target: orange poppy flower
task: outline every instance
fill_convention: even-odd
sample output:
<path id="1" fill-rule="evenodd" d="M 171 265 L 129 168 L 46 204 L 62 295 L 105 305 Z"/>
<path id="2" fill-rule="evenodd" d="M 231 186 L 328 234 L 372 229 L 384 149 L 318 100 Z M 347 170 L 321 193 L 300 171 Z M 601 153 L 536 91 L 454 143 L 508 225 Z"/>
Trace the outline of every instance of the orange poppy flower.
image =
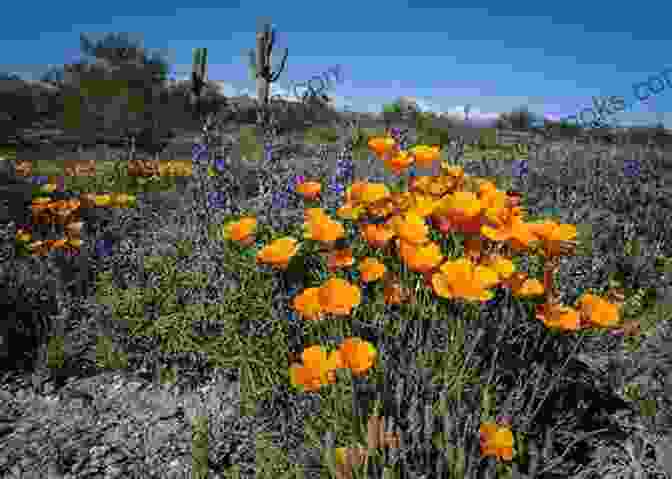
<path id="1" fill-rule="evenodd" d="M 257 254 L 257 261 L 263 263 L 270 264 L 281 269 L 286 269 L 291 259 L 296 253 L 298 251 L 297 240 L 289 237 L 284 237 L 274 241 L 260 250 Z"/>
<path id="2" fill-rule="evenodd" d="M 373 365 L 377 354 L 376 350 L 372 344 L 357 337 L 344 338 L 344 340 L 339 348 L 343 362 L 345 368 L 349 368 L 355 376 L 360 376 L 366 373 Z"/>
<path id="3" fill-rule="evenodd" d="M 254 234 L 257 226 L 257 220 L 253 217 L 245 217 L 233 222 L 225 225 L 222 231 L 224 239 L 228 239 L 237 242 L 244 242 Z"/>
<path id="4" fill-rule="evenodd" d="M 421 246 L 413 245 L 402 240 L 397 240 L 397 244 L 399 255 L 410 270 L 421 273 L 425 273 L 433 269 L 440 264 L 443 258 L 440 247 L 437 243 L 431 242 Z"/>
<path id="5" fill-rule="evenodd" d="M 593 325 L 601 327 L 612 327 L 617 325 L 620 319 L 619 314 L 619 307 L 597 296 L 590 294 L 585 294 L 578 300 L 578 305 L 585 321 Z"/>
<path id="6" fill-rule="evenodd" d="M 319 320 L 323 315 L 322 308 L 319 299 L 319 288 L 308 288 L 294 298 L 293 303 L 294 309 L 304 318 L 308 320 Z"/>
<path id="7" fill-rule="evenodd" d="M 522 297 L 539 296 L 544 294 L 545 290 L 543 284 L 539 281 L 535 279 L 526 278 L 516 287 L 512 287 L 512 294 L 516 297 Z"/>
<path id="8" fill-rule="evenodd" d="M 416 164 L 422 168 L 427 168 L 431 167 L 434 162 L 439 158 L 440 154 L 440 148 L 437 146 L 418 145 L 410 149 L 410 153 L 414 156 Z"/>
<path id="9" fill-rule="evenodd" d="M 312 218 L 304 224 L 305 231 L 304 234 L 304 238 L 327 243 L 330 243 L 344 237 L 345 231 L 342 225 L 325 215 L 326 216 L 316 216 Z"/>
<path id="10" fill-rule="evenodd" d="M 388 228 L 373 224 L 365 224 L 360 230 L 360 234 L 369 246 L 376 248 L 383 248 L 394 236 L 394 231 Z"/>
<path id="11" fill-rule="evenodd" d="M 349 315 L 354 307 L 361 303 L 361 293 L 358 287 L 349 283 L 345 280 L 338 278 L 331 278 L 320 287 L 319 296 L 320 303 L 324 311 L 336 315 Z"/>
<path id="12" fill-rule="evenodd" d="M 306 348 L 302 353 L 302 364 L 295 363 L 290 366 L 290 381 L 293 386 L 302 388 L 308 391 L 318 391 L 322 385 L 335 383 L 336 379 L 335 371 L 340 368 L 343 368 L 343 363 L 340 351 L 334 351 L 330 354 L 320 346 L 316 345 Z"/>
<path id="13" fill-rule="evenodd" d="M 355 203 L 363 203 L 367 204 L 378 201 L 390 196 L 390 192 L 387 186 L 383 183 L 372 183 L 364 181 L 356 181 L 346 191 L 345 200 L 349 202 L 351 201 Z"/>
<path id="14" fill-rule="evenodd" d="M 544 243 L 543 253 L 545 257 L 550 258 L 559 256 L 567 253 L 571 253 L 571 246 L 576 246 L 576 243 L 571 241 L 576 238 L 577 232 L 575 225 L 567 224 L 559 224 L 549 220 L 539 223 L 531 223 L 527 225 L 529 230 Z"/>
<path id="15" fill-rule="evenodd" d="M 428 237 L 429 229 L 423 217 L 411 213 L 404 216 L 402 221 L 398 226 L 396 230 L 397 235 L 403 240 L 413 244 L 419 245 L 428 241 Z"/>
<path id="16" fill-rule="evenodd" d="M 396 147 L 397 143 L 393 137 L 389 136 L 382 137 L 376 137 L 369 139 L 368 144 L 368 148 L 376 154 L 376 155 L 381 156 L 386 153 L 390 152 Z"/>
<path id="17" fill-rule="evenodd" d="M 321 183 L 312 181 L 304 181 L 296 186 L 296 192 L 302 195 L 305 199 L 309 200 L 313 200 L 317 198 L 320 194 L 322 187 Z"/>
<path id="18" fill-rule="evenodd" d="M 493 422 L 486 422 L 480 425 L 480 438 L 481 454 L 484 456 L 493 456 L 501 460 L 511 461 L 513 456 L 513 450 L 514 440 L 512 432 L 508 427 L 499 425 Z"/>
<path id="19" fill-rule="evenodd" d="M 564 331 L 574 331 L 581 328 L 581 320 L 579 312 L 569 307 L 553 303 L 552 304 L 544 303 L 544 304 L 537 306 L 536 315 L 537 319 L 541 320 L 548 328 L 557 328 Z"/>
<path id="20" fill-rule="evenodd" d="M 367 257 L 362 260 L 359 265 L 359 270 L 361 274 L 362 281 L 366 283 L 372 282 L 377 280 L 383 277 L 385 273 L 386 269 L 385 265 L 374 258 Z"/>
<path id="21" fill-rule="evenodd" d="M 336 270 L 351 266 L 353 265 L 355 261 L 353 256 L 353 252 L 352 248 L 346 248 L 342 249 L 336 250 L 330 253 L 327 260 L 327 267 L 332 273 Z"/>
<path id="22" fill-rule="evenodd" d="M 511 277 L 511 276 L 515 271 L 516 267 L 512 260 L 506 258 L 501 255 L 490 255 L 482 260 L 481 264 L 488 267 L 496 272 L 501 280 L 505 280 Z"/>
<path id="23" fill-rule="evenodd" d="M 409 167 L 414 161 L 414 157 L 410 155 L 405 151 L 399 151 L 392 155 L 385 162 L 386 165 L 394 174 L 399 175 Z"/>
<path id="24" fill-rule="evenodd" d="M 499 283 L 499 278 L 496 272 L 489 268 L 474 264 L 466 258 L 461 258 L 454 261 L 448 261 L 441 266 L 438 272 L 433 274 L 432 279 L 432 285 L 435 293 L 440 296 L 446 298 L 461 298 L 470 301 L 487 301 L 493 298 L 493 293 L 487 289 Z"/>

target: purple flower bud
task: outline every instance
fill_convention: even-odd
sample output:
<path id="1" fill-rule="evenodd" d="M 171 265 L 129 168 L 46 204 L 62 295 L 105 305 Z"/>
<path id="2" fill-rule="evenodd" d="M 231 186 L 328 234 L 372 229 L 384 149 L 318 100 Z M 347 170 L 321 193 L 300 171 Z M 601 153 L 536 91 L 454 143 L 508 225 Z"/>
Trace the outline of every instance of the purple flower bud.
<path id="1" fill-rule="evenodd" d="M 207 152 L 207 146 L 203 144 L 199 143 L 195 143 L 192 148 L 192 155 L 193 159 L 197 160 L 200 156 Z"/>
<path id="2" fill-rule="evenodd" d="M 512 416 L 508 415 L 501 414 L 496 417 L 496 422 L 501 425 L 511 426 L 512 422 Z"/>
<path id="3" fill-rule="evenodd" d="M 33 184 L 40 185 L 46 184 L 48 181 L 48 177 L 46 176 L 33 176 L 31 179 Z"/>
<path id="4" fill-rule="evenodd" d="M 639 176 L 640 172 L 640 165 L 639 161 L 635 160 L 625 160 L 624 167 L 623 166 L 624 175 L 630 177 Z"/>
<path id="5" fill-rule="evenodd" d="M 224 171 L 226 166 L 225 161 L 224 159 L 220 158 L 219 158 L 215 160 L 214 164 L 215 170 L 219 172 L 223 172 Z"/>
<path id="6" fill-rule="evenodd" d="M 519 177 L 524 176 L 528 174 L 528 160 L 514 160 L 512 167 L 512 172 L 513 176 Z"/>
<path id="7" fill-rule="evenodd" d="M 208 195 L 208 205 L 213 208 L 223 208 L 225 204 L 226 197 L 222 191 L 218 191 L 216 192 L 210 192 Z"/>
<path id="8" fill-rule="evenodd" d="M 105 239 L 101 239 L 96 241 L 95 247 L 95 251 L 98 256 L 108 256 L 112 254 L 112 245 L 110 240 Z"/>

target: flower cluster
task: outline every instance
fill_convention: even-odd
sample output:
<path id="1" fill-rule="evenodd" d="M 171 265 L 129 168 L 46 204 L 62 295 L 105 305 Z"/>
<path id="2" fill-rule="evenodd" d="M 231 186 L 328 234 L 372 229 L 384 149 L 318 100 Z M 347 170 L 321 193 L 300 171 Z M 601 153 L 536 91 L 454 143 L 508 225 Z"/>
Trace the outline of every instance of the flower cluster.
<path id="1" fill-rule="evenodd" d="M 293 386 L 302 388 L 307 391 L 316 391 L 326 384 L 334 384 L 336 380 L 336 369 L 348 369 L 356 376 L 360 376 L 366 373 L 373 365 L 377 353 L 372 344 L 359 338 L 345 338 L 338 349 L 329 353 L 323 347 L 316 345 L 304 349 L 301 355 L 301 363 L 290 364 L 290 378 Z"/>
<path id="2" fill-rule="evenodd" d="M 340 155 L 337 161 L 335 174 L 331 177 L 328 184 L 328 190 L 340 199 L 345 190 L 345 185 L 351 183 L 354 177 L 354 166 L 351 155 Z"/>
<path id="3" fill-rule="evenodd" d="M 122 193 L 107 194 L 109 193 L 98 194 L 90 193 L 80 194 L 78 198 L 54 200 L 48 194 L 58 191 L 62 192 L 64 188 L 62 177 L 54 178 L 38 176 L 32 178 L 33 183 L 39 186 L 39 190 L 31 203 L 30 207 L 33 225 L 60 225 L 64 227 L 64 237 L 56 239 L 35 240 L 30 227 L 19 228 L 16 235 L 17 244 L 22 250 L 26 250 L 33 255 L 43 255 L 54 249 L 62 249 L 69 255 L 77 255 L 82 245 L 81 234 L 83 223 L 80 218 L 81 208 L 107 207 L 128 207 L 134 205 L 136 201 L 135 196 Z"/>
<path id="4" fill-rule="evenodd" d="M 24 226 L 17 229 L 16 237 L 17 247 L 21 250 L 27 250 L 32 256 L 43 256 L 47 254 L 52 250 L 63 250 L 67 256 L 75 256 L 78 254 L 82 244 L 81 236 L 81 232 L 83 225 L 83 221 L 76 221 L 67 224 L 65 227 L 65 233 L 64 237 L 58 239 L 36 240 L 33 239 L 30 226 Z"/>
<path id="5" fill-rule="evenodd" d="M 380 251 L 384 257 L 396 257 L 407 270 L 419 274 L 420 283 L 439 300 L 485 302 L 493 299 L 493 288 L 508 288 L 514 297 L 536 297 L 545 300 L 535 308 L 535 318 L 549 328 L 572 332 L 587 327 L 615 327 L 619 322 L 620 305 L 592 294 L 581 296 L 574 308 L 560 304 L 555 293 L 554 278 L 561 257 L 574 254 L 576 246 L 576 226 L 552 221 L 530 222 L 525 220 L 520 195 L 500 191 L 491 181 L 467 176 L 462 167 L 441 163 L 440 175 L 412 177 L 406 191 L 392 193 L 385 184 L 354 180 L 345 191 L 342 204 L 335 213 L 339 219 L 355 223 L 359 230 L 359 237 L 369 250 Z M 289 236 L 281 237 L 261 247 L 256 255 L 257 262 L 283 270 L 303 246 L 317 243 L 327 269 L 331 274 L 354 267 L 358 268 L 360 285 L 336 276 L 329 277 L 322 285 L 298 291 L 292 302 L 293 309 L 306 321 L 321 321 L 330 316 L 349 316 L 362 303 L 363 291 L 369 283 L 384 281 L 383 299 L 386 304 L 398 304 L 412 299 L 412 294 L 379 258 L 370 255 L 358 260 L 353 256 L 353 248 L 344 243 L 347 237 L 343 224 L 319 207 L 305 208 L 303 241 Z M 306 348 L 303 354 L 303 365 L 291 365 L 291 382 L 312 391 L 335 381 L 337 369 L 347 367 L 355 374 L 362 374 L 372 366 L 376 356 L 374 346 L 358 338 L 347 338 L 337 350 L 329 353 L 317 344 Z M 370 139 L 368 147 L 393 173 L 400 175 L 413 165 L 429 167 L 439 159 L 439 147 L 419 144 L 404 151 L 392 135 Z M 513 436 L 508 426 L 484 422 L 481 427 L 481 452 L 509 462 L 513 453 Z M 255 218 L 246 217 L 227 226 L 227 239 L 251 246 L 255 233 Z M 532 278 L 517 269 L 514 259 L 524 254 L 540 257 L 544 265 L 543 280 Z M 315 200 L 321 192 L 321 183 L 302 179 L 294 189 L 306 199 Z M 445 250 L 445 239 L 463 237 L 463 256 L 455 257 Z"/>

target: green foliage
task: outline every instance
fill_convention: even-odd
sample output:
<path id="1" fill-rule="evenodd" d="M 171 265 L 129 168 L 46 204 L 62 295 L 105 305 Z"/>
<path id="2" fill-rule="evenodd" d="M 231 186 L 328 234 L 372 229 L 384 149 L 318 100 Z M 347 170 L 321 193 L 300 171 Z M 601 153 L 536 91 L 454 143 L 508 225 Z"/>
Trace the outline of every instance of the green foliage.
<path id="1" fill-rule="evenodd" d="M 143 287 L 116 288 L 110 272 L 98 273 L 97 290 L 97 302 L 110 306 L 115 319 L 124 321 L 132 336 L 142 336 L 158 339 L 159 349 L 165 353 L 196 352 L 205 353 L 213 367 L 238 368 L 241 372 L 241 411 L 254 410 L 256 403 L 273 389 L 274 385 L 288 381 L 288 371 L 277 371 L 273 366 L 286 359 L 288 350 L 284 325 L 276 324 L 262 337 L 240 336 L 239 328 L 245 320 L 264 320 L 272 315 L 268 300 L 270 284 L 268 278 L 256 271 L 255 265 L 241 260 L 232 251 L 222 257 L 222 264 L 242 275 L 240 290 L 232 291 L 220 304 L 186 304 L 178 299 L 180 290 L 191 288 L 204 288 L 207 284 L 207 275 L 199 272 L 179 271 L 176 266 L 178 259 L 174 257 L 150 256 L 145 258 L 144 267 L 148 280 Z M 223 328 L 219 336 L 199 336 L 194 330 L 195 323 L 203 320 L 220 321 Z M 187 241 L 181 246 L 177 244 L 186 265 L 189 261 L 190 247 Z"/>
<path id="2" fill-rule="evenodd" d="M 195 416 L 192 422 L 192 477 L 195 479 L 207 479 L 209 470 L 208 463 L 208 450 L 209 446 L 208 433 L 208 416 Z"/>
<path id="3" fill-rule="evenodd" d="M 175 265 L 175 258 L 155 256 L 145 259 L 145 270 L 155 275 L 159 284 L 155 287 L 134 287 L 126 289 L 117 289 L 112 286 L 109 277 L 99 275 L 99 300 L 104 304 L 112 304 L 113 314 L 116 319 L 125 320 L 130 326 L 130 333 L 136 336 L 157 337 L 163 351 L 173 353 L 197 351 L 203 340 L 193 332 L 193 322 L 207 319 L 216 313 L 216 307 L 199 304 L 177 304 L 177 288 L 203 288 L 207 283 L 206 275 L 202 273 L 186 272 L 178 271 Z M 147 313 L 147 308 L 153 309 L 156 317 Z"/>
<path id="4" fill-rule="evenodd" d="M 257 134 L 257 129 L 253 126 L 241 126 L 239 134 L 239 142 L 241 154 L 243 156 L 249 161 L 257 162 L 263 160 L 263 145 L 260 144 Z"/>
<path id="5" fill-rule="evenodd" d="M 313 127 L 308 130 L 305 135 L 305 141 L 310 143 L 317 144 L 334 143 L 338 141 L 339 137 L 338 132 L 334 128 L 326 127 Z"/>
<path id="6" fill-rule="evenodd" d="M 256 443 L 256 477 L 263 478 L 269 478 L 288 479 L 296 477 L 304 477 L 301 466 L 297 465 L 290 465 L 289 461 L 285 453 L 280 449 L 274 446 L 268 433 L 257 434 Z"/>
<path id="7" fill-rule="evenodd" d="M 429 126 L 424 131 L 418 132 L 418 139 L 417 143 L 421 144 L 432 145 L 445 145 L 449 142 L 451 138 L 450 132 L 447 128 L 433 127 Z"/>
<path id="8" fill-rule="evenodd" d="M 432 115 L 424 112 L 419 112 L 415 117 L 415 126 L 418 138 L 417 140 L 417 144 L 438 145 L 436 144 L 445 145 L 450 141 L 451 137 L 449 128 L 433 126 Z"/>
<path id="9" fill-rule="evenodd" d="M 386 113 L 399 113 L 403 110 L 402 109 L 399 102 L 397 101 L 395 102 L 383 105 L 383 112 Z"/>
<path id="10" fill-rule="evenodd" d="M 96 366 L 101 369 L 113 369 L 111 370 L 125 369 L 128 365 L 128 359 L 124 352 L 118 352 L 114 350 L 112 340 L 108 337 L 103 335 L 97 337 L 96 346 Z"/>
<path id="11" fill-rule="evenodd" d="M 65 362 L 64 339 L 60 334 L 55 336 L 51 336 L 47 345 L 47 366 L 53 370 L 58 370 L 63 367 Z"/>
<path id="12" fill-rule="evenodd" d="M 82 96 L 95 97 L 114 97 L 121 96 L 128 92 L 128 82 L 121 79 L 103 78 L 89 79 L 85 78 L 80 81 L 80 93 Z"/>
<path id="13" fill-rule="evenodd" d="M 171 385 L 175 383 L 177 379 L 178 375 L 176 367 L 174 366 L 166 366 L 161 368 L 159 372 L 159 379 L 161 384 L 166 385 Z"/>
<path id="14" fill-rule="evenodd" d="M 82 97 L 78 95 L 66 95 L 64 98 L 64 125 L 65 129 L 75 129 L 80 128 L 81 124 L 82 108 Z"/>
<path id="15" fill-rule="evenodd" d="M 497 146 L 497 132 L 495 128 L 485 128 L 481 130 L 479 141 L 479 146 L 482 150 L 496 148 Z"/>

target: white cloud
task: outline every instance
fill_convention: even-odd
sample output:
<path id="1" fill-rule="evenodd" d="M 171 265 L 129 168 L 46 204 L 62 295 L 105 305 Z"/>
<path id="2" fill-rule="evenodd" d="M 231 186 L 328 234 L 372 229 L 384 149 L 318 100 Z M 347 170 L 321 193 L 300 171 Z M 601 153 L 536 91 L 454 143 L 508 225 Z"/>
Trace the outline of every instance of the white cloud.
<path id="1" fill-rule="evenodd" d="M 422 112 L 440 113 L 442 109 L 439 105 L 422 99 L 414 99 L 416 102 L 419 108 Z"/>
<path id="2" fill-rule="evenodd" d="M 483 112 L 477 107 L 471 106 L 468 116 L 472 119 L 495 120 L 499 117 L 500 113 L 496 112 Z M 456 106 L 451 108 L 442 114 L 445 116 L 465 120 L 465 112 L 464 110 L 465 106 Z"/>

